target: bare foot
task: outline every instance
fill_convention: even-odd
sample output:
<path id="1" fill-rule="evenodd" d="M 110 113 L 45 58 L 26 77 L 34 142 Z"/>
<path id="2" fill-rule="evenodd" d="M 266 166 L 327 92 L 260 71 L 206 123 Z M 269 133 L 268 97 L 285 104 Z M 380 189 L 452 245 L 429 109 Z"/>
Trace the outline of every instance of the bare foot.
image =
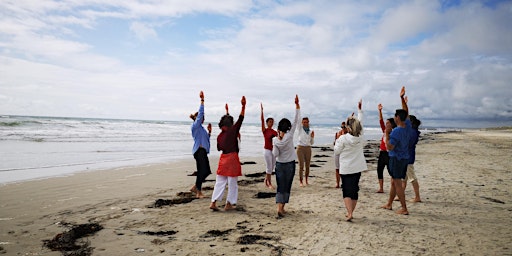
<path id="1" fill-rule="evenodd" d="M 386 204 L 386 205 L 381 206 L 382 209 L 392 210 L 392 206 L 390 206 Z"/>
<path id="2" fill-rule="evenodd" d="M 340 185 L 338 184 L 334 187 L 336 188 L 340 188 Z"/>
<path id="3" fill-rule="evenodd" d="M 378 189 L 380 190 L 376 191 L 376 193 L 384 193 L 383 189 Z"/>
<path id="4" fill-rule="evenodd" d="M 347 216 L 346 221 L 348 222 L 352 222 L 353 217 L 352 216 L 348 217 L 350 216 Z"/>
<path id="5" fill-rule="evenodd" d="M 285 212 L 279 212 L 278 210 L 277 215 L 278 213 L 278 218 L 281 218 L 285 216 Z"/>
<path id="6" fill-rule="evenodd" d="M 225 211 L 233 210 L 237 208 L 231 204 L 228 202 L 227 202 L 224 208 Z"/>
<path id="7" fill-rule="evenodd" d="M 395 196 L 394 201 L 400 201 L 400 200 L 397 196 L 396 198 Z"/>
<path id="8" fill-rule="evenodd" d="M 407 210 L 401 209 L 395 212 L 398 214 L 407 215 L 409 214 Z"/>
<path id="9" fill-rule="evenodd" d="M 300 187 L 304 187 L 304 186 L 302 182 L 300 182 Z"/>
<path id="10" fill-rule="evenodd" d="M 196 185 L 193 185 L 190 189 L 191 192 L 197 193 L 197 190 Z"/>
<path id="11" fill-rule="evenodd" d="M 197 193 L 196 191 L 196 198 L 201 199 L 205 197 L 203 193 L 202 195 L 202 192 L 198 191 Z"/>
<path id="12" fill-rule="evenodd" d="M 219 211 L 219 208 L 217 207 L 215 202 L 213 202 L 211 203 L 209 208 L 214 211 Z"/>
<path id="13" fill-rule="evenodd" d="M 415 203 L 422 202 L 421 199 L 417 198 L 413 198 L 415 199 L 412 199 L 409 201 Z"/>

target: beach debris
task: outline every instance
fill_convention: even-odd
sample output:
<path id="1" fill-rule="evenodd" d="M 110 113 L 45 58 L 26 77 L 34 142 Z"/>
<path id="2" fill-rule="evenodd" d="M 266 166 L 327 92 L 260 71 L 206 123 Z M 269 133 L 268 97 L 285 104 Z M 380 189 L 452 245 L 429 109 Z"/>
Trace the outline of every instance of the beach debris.
<path id="1" fill-rule="evenodd" d="M 260 199 L 265 198 L 271 198 L 276 196 L 276 193 L 274 192 L 258 192 L 255 196 L 255 197 Z"/>
<path id="2" fill-rule="evenodd" d="M 242 180 L 238 181 L 238 185 L 241 186 L 246 186 L 252 184 L 258 183 L 262 183 L 264 182 L 264 178 L 259 178 L 261 179 L 246 180 Z"/>
<path id="3" fill-rule="evenodd" d="M 171 236 L 177 233 L 177 231 L 171 230 L 167 231 L 138 231 L 137 233 L 139 234 L 155 236 Z"/>
<path id="4" fill-rule="evenodd" d="M 264 177 L 266 174 L 266 172 L 258 172 L 260 173 L 245 174 L 244 176 L 252 178 L 260 177 Z"/>
<path id="5" fill-rule="evenodd" d="M 495 203 L 505 204 L 505 202 L 500 200 L 488 197 L 485 197 L 483 196 L 481 197 Z"/>
<path id="6" fill-rule="evenodd" d="M 189 174 L 186 175 L 188 176 L 197 176 L 197 171 L 195 171 Z"/>
<path id="7" fill-rule="evenodd" d="M 239 163 L 242 165 L 252 164 L 256 164 L 256 162 L 252 161 L 246 161 L 244 162 Z"/>
<path id="8" fill-rule="evenodd" d="M 208 230 L 206 234 L 201 235 L 201 238 L 215 237 L 224 236 L 230 233 L 234 229 L 228 229 L 223 231 L 217 230 Z"/>
<path id="9" fill-rule="evenodd" d="M 278 240 L 277 238 L 273 237 L 257 235 L 249 234 L 250 235 L 245 235 L 238 238 L 237 241 L 238 244 L 256 244 L 261 240 Z"/>
<path id="10" fill-rule="evenodd" d="M 170 206 L 176 204 L 182 204 L 189 203 L 197 198 L 195 196 L 192 192 L 179 192 L 176 194 L 177 198 L 169 199 L 158 199 L 151 205 L 147 207 L 150 208 L 160 208 L 163 206 Z"/>
<path id="11" fill-rule="evenodd" d="M 77 225 L 61 222 L 60 224 L 67 226 L 71 226 L 71 230 L 61 233 L 57 234 L 53 239 L 49 240 L 43 240 L 43 245 L 53 251 L 60 251 L 63 255 L 67 255 L 86 256 L 91 255 L 94 248 L 89 246 L 90 245 L 88 241 L 77 241 L 78 239 L 92 235 L 104 228 L 99 223 L 93 223 L 81 224 Z"/>
<path id="12" fill-rule="evenodd" d="M 141 248 L 135 248 L 135 250 L 138 254 L 139 253 L 145 252 L 145 249 Z"/>

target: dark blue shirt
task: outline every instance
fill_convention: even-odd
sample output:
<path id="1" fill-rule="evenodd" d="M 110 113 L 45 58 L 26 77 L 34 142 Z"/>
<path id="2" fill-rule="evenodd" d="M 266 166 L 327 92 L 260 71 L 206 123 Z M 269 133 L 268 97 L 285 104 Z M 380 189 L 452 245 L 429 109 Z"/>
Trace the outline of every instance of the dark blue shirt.
<path id="1" fill-rule="evenodd" d="M 405 128 L 398 126 L 391 131 L 389 141 L 394 147 L 393 151 L 388 149 L 389 157 L 395 157 L 399 160 L 405 159 L 409 159 L 409 151 L 410 135 L 413 132 L 410 120 L 408 119 L 404 122 L 407 124 Z"/>

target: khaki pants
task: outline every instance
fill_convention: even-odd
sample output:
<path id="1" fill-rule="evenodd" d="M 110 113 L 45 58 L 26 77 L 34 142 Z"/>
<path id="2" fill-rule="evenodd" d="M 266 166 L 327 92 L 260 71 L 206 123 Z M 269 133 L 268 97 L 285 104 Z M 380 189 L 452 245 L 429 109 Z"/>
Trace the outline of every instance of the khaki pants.
<path id="1" fill-rule="evenodd" d="M 300 181 L 304 180 L 303 179 L 303 175 L 304 171 L 305 168 L 305 176 L 309 178 L 310 168 L 311 157 L 312 153 L 311 146 L 297 146 L 297 156 L 299 164 L 299 173 Z"/>

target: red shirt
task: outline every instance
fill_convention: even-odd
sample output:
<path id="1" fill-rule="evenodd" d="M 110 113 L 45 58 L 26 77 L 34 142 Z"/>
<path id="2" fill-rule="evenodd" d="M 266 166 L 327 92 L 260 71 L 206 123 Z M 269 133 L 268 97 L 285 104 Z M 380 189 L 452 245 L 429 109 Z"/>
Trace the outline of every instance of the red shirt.
<path id="1" fill-rule="evenodd" d="M 277 131 L 271 128 L 266 128 L 264 132 L 263 130 L 264 142 L 264 149 L 272 150 L 273 148 L 273 146 L 272 141 L 273 137 L 277 137 Z"/>
<path id="2" fill-rule="evenodd" d="M 384 134 L 381 139 L 380 148 L 380 150 L 385 151 L 387 151 L 386 145 L 384 139 Z M 386 129 L 384 122 L 384 120 L 380 119 L 380 125 L 383 132 L 384 133 L 385 131 L 385 127 Z"/>
<path id="3" fill-rule="evenodd" d="M 218 135 L 217 140 L 217 149 L 223 153 L 224 154 L 232 153 L 235 152 L 239 153 L 238 140 L 238 136 L 244 117 L 245 116 L 240 115 L 238 119 L 234 125 L 230 127 L 222 127 L 222 132 Z"/>

